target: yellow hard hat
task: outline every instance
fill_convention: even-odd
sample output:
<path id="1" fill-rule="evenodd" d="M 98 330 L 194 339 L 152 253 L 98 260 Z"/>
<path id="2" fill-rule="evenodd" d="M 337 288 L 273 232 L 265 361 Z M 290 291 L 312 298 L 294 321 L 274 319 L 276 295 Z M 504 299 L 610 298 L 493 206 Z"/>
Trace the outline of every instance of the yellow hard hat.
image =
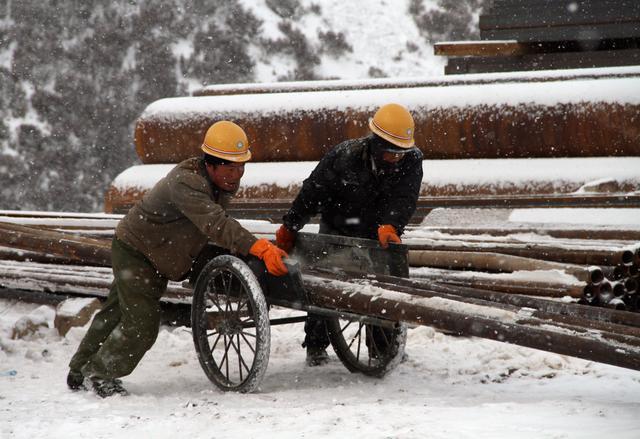
<path id="1" fill-rule="evenodd" d="M 251 159 L 251 153 L 246 134 L 242 128 L 233 122 L 227 121 L 219 121 L 210 126 L 205 135 L 204 141 L 201 148 L 204 153 L 226 160 L 234 162 L 245 162 Z"/>
<path id="2" fill-rule="evenodd" d="M 415 126 L 413 118 L 407 109 L 401 105 L 392 103 L 382 106 L 378 109 L 373 118 L 369 120 L 369 126 L 372 132 L 393 144 L 401 148 L 406 149 L 412 148 L 415 144 L 414 137 L 414 132 Z"/>

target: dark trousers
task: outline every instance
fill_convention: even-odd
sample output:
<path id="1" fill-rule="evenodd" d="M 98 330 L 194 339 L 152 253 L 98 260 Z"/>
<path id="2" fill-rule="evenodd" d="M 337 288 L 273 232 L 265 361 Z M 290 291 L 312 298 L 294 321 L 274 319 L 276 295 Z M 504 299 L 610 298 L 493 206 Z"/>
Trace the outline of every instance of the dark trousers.
<path id="1" fill-rule="evenodd" d="M 326 349 L 330 343 L 326 321 L 323 317 L 312 314 L 308 314 L 305 324 L 305 339 L 302 345 L 303 347 L 315 349 Z M 371 335 L 377 346 L 385 346 L 391 338 L 393 331 L 386 329 L 378 328 L 373 331 Z M 320 220 L 319 233 L 333 235 L 341 235 L 338 231 L 322 219 Z M 376 237 L 366 236 L 357 236 L 362 238 L 377 239 Z M 367 336 L 367 347 L 370 339 Z"/>
<path id="2" fill-rule="evenodd" d="M 167 286 L 167 279 L 158 273 L 151 263 L 140 253 L 117 239 L 112 240 L 112 262 L 114 278 L 108 297 L 103 307 L 95 316 L 86 334 L 69 364 L 71 370 L 81 371 L 84 376 L 107 379 L 112 379 L 130 374 L 135 368 L 144 355 L 153 345 L 158 335 L 160 320 L 160 306 L 159 301 Z"/>
<path id="3" fill-rule="evenodd" d="M 308 314 L 307 317 L 304 328 L 305 332 L 305 339 L 302 345 L 308 349 L 325 349 L 329 346 L 330 342 L 325 318 L 312 314 Z"/>

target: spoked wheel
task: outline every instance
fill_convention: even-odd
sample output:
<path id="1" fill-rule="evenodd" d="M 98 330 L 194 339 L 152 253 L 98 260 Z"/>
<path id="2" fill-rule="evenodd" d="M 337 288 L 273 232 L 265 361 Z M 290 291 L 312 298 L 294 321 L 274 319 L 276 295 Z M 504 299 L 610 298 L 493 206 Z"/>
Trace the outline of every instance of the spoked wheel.
<path id="1" fill-rule="evenodd" d="M 200 363 L 206 375 L 216 386 L 225 391 L 252 392 L 258 387 L 267 369 L 270 347 L 270 328 L 267 305 L 261 288 L 253 272 L 241 259 L 228 255 L 223 255 L 215 258 L 206 265 L 198 277 L 193 294 L 191 319 L 194 343 Z"/>
<path id="2" fill-rule="evenodd" d="M 396 367 L 402 358 L 406 342 L 407 330 L 406 325 L 400 324 L 392 330 L 368 323 L 333 318 L 327 320 L 327 326 L 331 343 L 338 357 L 349 371 L 362 373 L 369 376 L 381 377 Z"/>

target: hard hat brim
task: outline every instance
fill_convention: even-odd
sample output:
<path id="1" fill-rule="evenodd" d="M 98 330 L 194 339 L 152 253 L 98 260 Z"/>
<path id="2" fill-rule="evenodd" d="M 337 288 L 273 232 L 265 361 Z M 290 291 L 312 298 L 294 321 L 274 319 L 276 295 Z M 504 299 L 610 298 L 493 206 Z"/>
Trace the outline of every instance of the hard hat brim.
<path id="1" fill-rule="evenodd" d="M 415 148 L 415 141 L 413 135 L 410 139 L 403 138 L 396 136 L 381 129 L 374 123 L 373 119 L 369 119 L 369 127 L 373 133 L 384 139 L 394 145 L 404 150 L 409 150 Z M 398 152 L 403 152 L 401 151 L 395 151 Z"/>
<path id="2" fill-rule="evenodd" d="M 217 151 L 213 149 L 207 145 L 203 143 L 201 146 L 201 150 L 206 154 L 225 160 L 233 162 L 246 162 L 251 159 L 252 155 L 250 150 L 242 151 L 241 153 L 235 154 L 224 152 Z"/>

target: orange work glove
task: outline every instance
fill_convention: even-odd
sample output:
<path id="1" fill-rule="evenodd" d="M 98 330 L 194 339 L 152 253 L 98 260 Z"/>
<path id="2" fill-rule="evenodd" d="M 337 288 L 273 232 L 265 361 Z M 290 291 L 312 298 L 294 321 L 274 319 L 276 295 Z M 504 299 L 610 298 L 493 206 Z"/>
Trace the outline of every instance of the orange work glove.
<path id="1" fill-rule="evenodd" d="M 287 253 L 270 242 L 266 239 L 262 239 L 258 239 L 252 246 L 249 251 L 249 253 L 263 260 L 269 273 L 276 276 L 281 276 L 289 272 L 282 259 L 282 258 L 287 257 Z"/>
<path id="2" fill-rule="evenodd" d="M 277 230 L 276 235 L 276 245 L 286 252 L 290 252 L 294 245 L 297 233 L 289 230 L 285 225 L 281 225 L 281 227 Z"/>
<path id="3" fill-rule="evenodd" d="M 395 227 L 391 225 L 381 225 L 378 229 L 378 236 L 380 244 L 384 248 L 388 248 L 389 241 L 390 242 L 401 244 L 401 240 L 398 235 Z"/>

